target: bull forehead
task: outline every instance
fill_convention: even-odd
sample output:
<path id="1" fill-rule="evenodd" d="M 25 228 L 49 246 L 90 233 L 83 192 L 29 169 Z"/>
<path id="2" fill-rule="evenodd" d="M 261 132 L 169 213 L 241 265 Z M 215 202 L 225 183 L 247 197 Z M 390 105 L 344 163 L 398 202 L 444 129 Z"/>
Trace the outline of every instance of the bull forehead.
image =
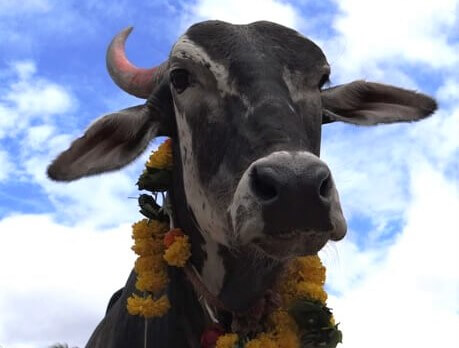
<path id="1" fill-rule="evenodd" d="M 221 95 L 228 95 L 239 96 L 249 107 L 249 99 L 256 99 L 271 94 L 282 95 L 304 87 L 304 81 L 310 81 L 315 88 L 317 77 L 329 72 L 329 67 L 322 50 L 311 41 L 295 31 L 277 24 L 266 22 L 257 22 L 247 25 L 235 25 L 219 21 L 207 21 L 192 26 L 177 42 L 174 46 L 171 53 L 172 63 L 175 59 L 186 59 L 205 67 L 214 75 Z"/>
<path id="2" fill-rule="evenodd" d="M 194 162 L 195 172 L 203 186 L 211 186 L 215 177 L 219 185 L 232 185 L 224 179 L 231 173 L 237 176 L 253 161 L 272 152 L 284 149 L 309 151 L 318 154 L 320 147 L 320 99 L 317 82 L 322 74 L 328 72 L 328 66 L 322 51 L 313 43 L 292 30 L 275 24 L 262 22 L 243 26 L 237 26 L 222 22 L 204 22 L 190 28 L 174 45 L 170 58 L 170 69 L 187 67 L 197 71 L 209 70 L 207 82 L 214 81 L 211 87 L 203 87 L 204 94 L 176 95 L 175 102 L 179 135 L 182 143 L 188 143 L 182 152 L 185 168 Z M 312 89 L 304 83 L 308 80 L 308 73 L 314 76 Z M 220 93 L 214 94 L 214 82 Z"/>

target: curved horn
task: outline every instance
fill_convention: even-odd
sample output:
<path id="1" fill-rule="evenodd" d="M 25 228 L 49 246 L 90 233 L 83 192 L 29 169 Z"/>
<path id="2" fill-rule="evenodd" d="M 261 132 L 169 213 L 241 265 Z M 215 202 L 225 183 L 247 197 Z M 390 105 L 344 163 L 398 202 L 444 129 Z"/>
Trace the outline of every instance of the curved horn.
<path id="1" fill-rule="evenodd" d="M 133 27 L 128 27 L 123 30 L 114 37 L 107 50 L 106 61 L 108 72 L 115 83 L 126 92 L 137 97 L 145 99 L 149 96 L 153 89 L 153 78 L 158 67 L 154 67 L 149 69 L 139 68 L 133 65 L 127 58 L 125 52 L 125 41 L 133 29 Z"/>

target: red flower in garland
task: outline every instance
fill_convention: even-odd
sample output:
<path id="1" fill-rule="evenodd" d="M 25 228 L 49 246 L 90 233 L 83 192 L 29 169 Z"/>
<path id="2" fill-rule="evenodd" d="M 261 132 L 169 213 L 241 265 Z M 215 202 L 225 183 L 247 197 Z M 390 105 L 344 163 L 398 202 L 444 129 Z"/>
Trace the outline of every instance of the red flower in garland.
<path id="1" fill-rule="evenodd" d="M 209 328 L 205 329 L 201 337 L 201 347 L 204 348 L 215 348 L 218 338 L 225 333 L 223 329 L 220 325 L 216 324 Z"/>

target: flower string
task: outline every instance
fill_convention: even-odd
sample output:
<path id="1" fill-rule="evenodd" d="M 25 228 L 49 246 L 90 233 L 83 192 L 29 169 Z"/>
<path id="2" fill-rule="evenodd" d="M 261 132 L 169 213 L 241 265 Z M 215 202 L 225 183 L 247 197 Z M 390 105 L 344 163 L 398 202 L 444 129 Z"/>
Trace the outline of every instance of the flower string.
<path id="1" fill-rule="evenodd" d="M 184 267 L 191 254 L 188 238 L 179 229 L 169 230 L 168 222 L 155 219 L 143 219 L 132 225 L 132 237 L 134 241 L 132 249 L 138 256 L 134 267 L 137 277 L 135 285 L 136 289 L 140 291 L 143 295 L 133 294 L 127 301 L 127 309 L 130 315 L 137 315 L 147 318 L 160 317 L 167 313 L 170 308 L 169 298 L 163 294 L 169 281 L 167 273 L 167 265 L 180 267 Z M 160 145 L 157 151 L 153 152 L 146 164 L 145 176 L 152 171 L 155 175 L 169 171 L 172 167 L 172 154 L 171 139 Z M 155 184 L 153 180 L 150 184 Z M 159 217 L 160 212 L 156 212 Z"/>
<path id="2" fill-rule="evenodd" d="M 169 229 L 168 217 L 163 208 L 156 204 L 156 193 L 168 191 L 173 163 L 172 150 L 172 142 L 169 138 L 154 151 L 145 165 L 146 167 L 138 182 L 139 189 L 144 189 L 154 193 L 155 198 L 145 195 L 140 196 L 141 213 L 149 217 L 133 224 L 132 233 L 134 244 L 132 248 L 138 256 L 134 268 L 137 276 L 135 287 L 141 294 L 133 294 L 127 301 L 127 310 L 132 315 L 137 315 L 147 318 L 164 316 L 172 306 L 165 292 L 168 282 L 167 266 L 185 267 L 191 255 L 191 245 L 188 236 L 179 228 Z M 214 343 L 208 347 L 223 348 L 312 348 L 316 347 L 333 348 L 341 341 L 341 333 L 338 329 L 330 310 L 326 306 L 327 294 L 324 289 L 326 271 L 318 255 L 298 257 L 291 261 L 279 281 L 275 289 L 281 297 L 281 305 L 269 315 L 264 326 L 266 330 L 251 337 L 241 337 L 236 333 L 226 333 L 211 329 L 211 336 Z"/>
<path id="3" fill-rule="evenodd" d="M 235 337 L 233 333 L 220 336 L 217 341 L 216 348 L 235 348 L 241 346 L 245 348 L 285 348 L 314 347 L 315 345 L 306 346 L 303 342 L 314 344 L 315 340 L 320 339 L 310 332 L 302 331 L 314 331 L 314 323 L 317 327 L 318 333 L 328 330 L 332 335 L 336 333 L 336 344 L 333 342 L 329 345 L 324 341 L 322 347 L 335 347 L 341 340 L 341 336 L 336 326 L 332 315 L 325 306 L 327 295 L 324 289 L 325 277 L 325 269 L 318 255 L 299 257 L 290 262 L 278 285 L 278 291 L 282 298 L 282 305 L 268 317 L 268 331 L 258 334 L 255 338 L 245 341 Z M 306 328 L 298 324 L 308 320 L 309 311 L 304 311 L 304 305 L 308 309 L 322 310 L 327 318 L 326 322 L 311 322 L 313 315 L 309 320 L 310 326 Z M 299 314 L 301 318 L 294 318 Z"/>

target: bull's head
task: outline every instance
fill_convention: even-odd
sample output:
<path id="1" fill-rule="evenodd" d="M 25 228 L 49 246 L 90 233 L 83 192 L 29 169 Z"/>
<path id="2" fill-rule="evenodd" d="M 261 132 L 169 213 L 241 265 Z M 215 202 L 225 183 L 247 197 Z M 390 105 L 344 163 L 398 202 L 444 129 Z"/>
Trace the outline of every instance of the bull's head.
<path id="1" fill-rule="evenodd" d="M 230 268 L 224 258 L 244 250 L 245 255 L 238 258 L 250 258 L 249 253 L 273 261 L 318 252 L 328 240 L 339 240 L 346 234 L 346 226 L 334 182 L 328 166 L 319 159 L 322 124 L 337 120 L 362 125 L 420 120 L 436 110 L 436 102 L 429 97 L 415 92 L 381 84 L 359 81 L 326 89 L 322 88 L 330 73 L 330 67 L 320 48 L 297 32 L 273 23 L 261 22 L 241 26 L 215 21 L 194 24 L 175 44 L 167 61 L 156 68 L 142 69 L 133 66 L 125 56 L 123 45 L 131 29 L 123 30 L 113 41 L 108 50 L 107 61 L 108 69 L 115 82 L 128 93 L 148 100 L 145 104 L 133 107 L 102 117 L 51 164 L 48 173 L 52 179 L 66 181 L 121 168 L 138 157 L 156 135 L 166 135 L 174 138 L 176 146 L 174 175 L 183 189 L 174 192 L 182 196 L 186 209 L 178 210 L 178 220 L 191 221 L 202 237 L 201 244 L 207 256 L 198 268 L 213 293 L 227 293 L 237 287 L 224 277 L 223 268 Z M 246 271 L 230 271 L 234 277 Z"/>

